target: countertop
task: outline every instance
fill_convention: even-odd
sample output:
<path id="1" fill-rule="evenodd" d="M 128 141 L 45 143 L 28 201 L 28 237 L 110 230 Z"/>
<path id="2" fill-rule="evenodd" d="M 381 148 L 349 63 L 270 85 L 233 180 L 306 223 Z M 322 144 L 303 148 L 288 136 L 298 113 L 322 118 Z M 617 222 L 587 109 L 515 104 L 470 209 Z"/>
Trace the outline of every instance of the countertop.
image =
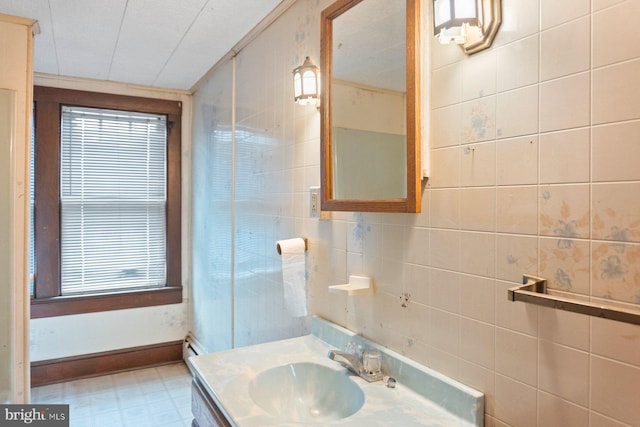
<path id="1" fill-rule="evenodd" d="M 255 404 L 249 395 L 248 389 L 250 381 L 263 370 L 291 363 L 304 362 L 316 363 L 344 373 L 360 386 L 365 395 L 365 403 L 359 411 L 349 417 L 333 422 L 329 425 L 352 426 L 456 426 L 483 426 L 484 396 L 478 392 L 408 359 L 390 350 L 370 342 L 345 329 L 319 318 L 313 318 L 312 335 L 191 357 L 189 362 L 196 376 L 232 424 L 241 427 L 286 426 L 300 426 L 300 423 L 286 422 L 272 416 Z M 369 383 L 327 357 L 327 350 L 344 347 L 338 345 L 352 340 L 364 345 L 376 348 L 383 352 L 383 372 L 396 378 L 398 382 L 395 388 L 388 388 L 385 381 Z"/>

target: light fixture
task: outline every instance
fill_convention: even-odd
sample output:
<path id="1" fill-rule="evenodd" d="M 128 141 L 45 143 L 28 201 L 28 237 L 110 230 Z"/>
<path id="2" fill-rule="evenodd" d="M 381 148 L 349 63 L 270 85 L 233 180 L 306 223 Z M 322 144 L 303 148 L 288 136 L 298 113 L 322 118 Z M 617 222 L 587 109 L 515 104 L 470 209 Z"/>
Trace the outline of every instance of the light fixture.
<path id="1" fill-rule="evenodd" d="M 319 74 L 319 69 L 307 56 L 303 64 L 293 70 L 294 82 L 294 98 L 295 102 L 301 105 L 314 105 L 319 106 L 320 87 Z"/>
<path id="2" fill-rule="evenodd" d="M 502 21 L 501 10 L 501 0 L 434 0 L 434 34 L 443 45 L 453 42 L 460 45 L 466 54 L 471 54 L 490 47 Z"/>

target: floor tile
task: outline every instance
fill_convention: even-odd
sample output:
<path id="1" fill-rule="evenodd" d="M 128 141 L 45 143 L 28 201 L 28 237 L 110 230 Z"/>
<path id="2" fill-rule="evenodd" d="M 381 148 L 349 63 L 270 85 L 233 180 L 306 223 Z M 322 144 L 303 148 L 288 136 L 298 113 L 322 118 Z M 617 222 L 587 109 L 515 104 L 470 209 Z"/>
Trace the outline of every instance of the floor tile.
<path id="1" fill-rule="evenodd" d="M 127 426 L 146 427 L 189 427 L 192 420 L 190 390 L 191 374 L 183 363 L 169 365 L 144 369 L 32 388 L 32 402 L 36 404 L 45 403 L 70 404 L 70 427 L 100 427 L 104 426 L 115 427 Z"/>

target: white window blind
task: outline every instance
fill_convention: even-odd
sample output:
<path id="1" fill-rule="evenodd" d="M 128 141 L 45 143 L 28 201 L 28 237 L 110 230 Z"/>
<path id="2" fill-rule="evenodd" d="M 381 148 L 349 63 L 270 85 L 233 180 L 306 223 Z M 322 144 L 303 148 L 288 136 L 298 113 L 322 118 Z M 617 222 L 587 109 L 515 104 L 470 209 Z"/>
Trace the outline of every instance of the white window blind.
<path id="1" fill-rule="evenodd" d="M 61 295 L 102 292 L 164 286 L 166 282 L 166 207 L 167 131 L 166 116 L 66 106 L 62 110 L 60 184 L 61 212 Z"/>
<path id="2" fill-rule="evenodd" d="M 29 266 L 28 277 L 29 295 L 34 296 L 35 255 L 35 221 L 34 211 L 35 205 L 35 130 L 32 121 L 31 126 L 31 136 L 30 155 L 29 178 L 30 189 L 29 190 L 30 199 L 29 222 L 29 250 L 28 254 Z"/>

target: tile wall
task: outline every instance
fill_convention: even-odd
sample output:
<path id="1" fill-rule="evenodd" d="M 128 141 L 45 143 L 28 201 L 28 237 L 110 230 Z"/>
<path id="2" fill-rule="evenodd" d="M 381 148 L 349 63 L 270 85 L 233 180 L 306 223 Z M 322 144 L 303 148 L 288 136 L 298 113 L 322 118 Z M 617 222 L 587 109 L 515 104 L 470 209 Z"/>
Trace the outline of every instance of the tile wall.
<path id="1" fill-rule="evenodd" d="M 218 245 L 233 253 L 234 280 L 225 286 L 234 290 L 236 346 L 305 332 L 305 325 L 282 310 L 279 261 L 273 249 L 274 240 L 296 236 L 309 237 L 307 261 L 310 312 L 330 319 L 486 393 L 486 426 L 623 426 L 640 424 L 640 327 L 511 302 L 506 297 L 508 288 L 520 282 L 523 272 L 546 277 L 557 290 L 615 301 L 640 310 L 640 167 L 640 47 L 639 43 L 640 0 L 519 0 L 503 0 L 504 21 L 493 48 L 467 58 L 456 46 L 431 45 L 430 112 L 431 176 L 423 194 L 422 214 L 331 213 L 331 221 L 308 218 L 308 186 L 319 185 L 319 112 L 292 103 L 291 71 L 307 55 L 319 61 L 319 14 L 331 1 L 300 0 L 236 57 L 235 197 L 220 218 L 207 203 L 231 193 L 215 193 L 215 168 L 228 163 L 223 153 L 219 162 L 194 163 L 195 206 L 194 236 L 210 242 L 194 249 L 194 266 L 208 264 L 208 276 L 194 276 L 194 292 L 215 295 L 215 252 L 203 250 Z M 227 66 L 215 74 L 194 97 L 194 154 L 211 155 L 217 145 L 204 134 L 203 120 L 229 130 L 229 103 L 217 94 L 228 90 Z M 355 298 L 328 293 L 327 285 L 345 283 L 349 274 L 372 275 L 377 289 L 373 296 Z M 226 240 L 219 243 L 212 229 L 219 220 L 234 222 L 234 242 L 225 226 L 220 231 Z M 198 179 L 211 180 L 210 189 L 199 191 Z M 215 308 L 196 301 L 202 312 Z"/>

